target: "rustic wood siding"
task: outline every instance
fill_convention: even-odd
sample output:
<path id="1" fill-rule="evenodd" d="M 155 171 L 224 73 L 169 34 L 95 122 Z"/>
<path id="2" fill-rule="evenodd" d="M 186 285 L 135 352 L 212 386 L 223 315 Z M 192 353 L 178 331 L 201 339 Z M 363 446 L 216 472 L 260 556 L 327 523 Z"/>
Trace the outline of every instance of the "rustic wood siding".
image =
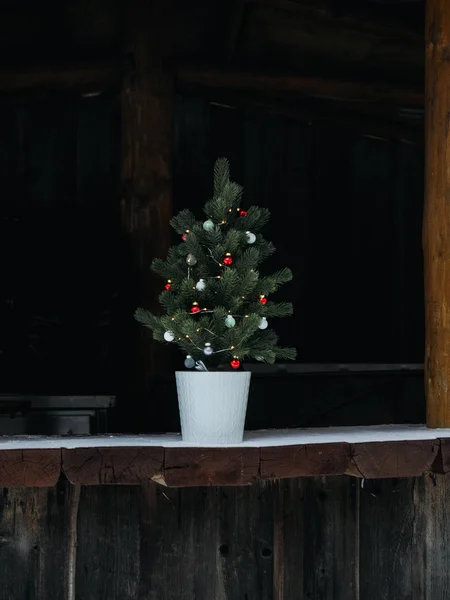
<path id="1" fill-rule="evenodd" d="M 299 600 L 442 600 L 450 587 L 450 572 L 447 567 L 450 536 L 446 516 L 450 487 L 450 480 L 444 476 L 427 476 L 414 479 L 360 481 L 349 477 L 309 478 L 274 482 L 241 488 L 196 488 L 180 490 L 157 487 L 97 486 L 82 488 L 78 522 L 77 598 L 85 600 L 251 600 Z M 61 483 L 55 488 L 4 489 L 0 499 L 0 598 L 7 600 L 37 600 L 63 597 L 69 497 L 69 484 Z"/>

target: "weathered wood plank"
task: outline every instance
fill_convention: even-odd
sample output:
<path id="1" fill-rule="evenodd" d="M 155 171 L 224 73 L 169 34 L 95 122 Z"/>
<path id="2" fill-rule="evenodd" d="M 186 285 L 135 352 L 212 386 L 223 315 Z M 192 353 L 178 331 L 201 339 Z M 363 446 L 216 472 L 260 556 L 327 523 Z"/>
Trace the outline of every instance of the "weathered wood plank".
<path id="1" fill-rule="evenodd" d="M 61 470 L 61 451 L 58 449 L 37 450 L 32 449 L 28 450 L 8 450 L 0 452 L 0 487 L 17 487 L 26 486 L 41 487 L 54 486 L 59 478 Z"/>
<path id="2" fill-rule="evenodd" d="M 52 91 L 77 90 L 81 92 L 101 92 L 108 89 L 119 87 L 124 68 L 119 60 L 100 60 L 102 61 L 81 62 L 60 65 L 54 64 L 29 66 L 22 68 L 11 69 L 7 71 L 0 72 L 0 91 L 5 92 L 35 89 Z"/>
<path id="3" fill-rule="evenodd" d="M 226 487 L 196 488 L 181 490 L 163 489 L 154 485 L 144 486 L 141 505 L 140 598 L 155 600 L 236 600 L 256 598 L 263 600 L 272 600 L 272 498 L 270 486 L 260 484 L 253 487 L 240 488 Z"/>
<path id="4" fill-rule="evenodd" d="M 425 142 L 426 146 L 425 167 L 425 200 L 423 222 L 423 233 L 425 293 L 425 387 L 427 402 L 427 423 L 430 428 L 450 427 L 450 320 L 448 307 L 450 303 L 450 213 L 448 205 L 448 199 L 450 192 L 450 173 L 448 166 L 450 159 L 450 89 L 447 83 L 450 76 L 449 48 L 450 44 L 450 11 L 446 0 L 428 0 L 426 4 L 426 63 Z"/>
<path id="5" fill-rule="evenodd" d="M 387 599 L 392 600 L 423 600 L 423 596 L 417 593 L 414 582 L 415 573 L 420 567 L 415 558 L 413 541 L 414 537 L 414 523 L 416 516 L 413 499 L 415 479 L 386 479 L 375 481 L 366 481 L 360 495 L 360 528 L 359 532 L 360 554 L 360 597 L 369 600 Z M 422 506 L 417 509 L 424 510 Z"/>
<path id="6" fill-rule="evenodd" d="M 204 486 L 211 485 L 223 486 L 234 485 L 247 485 L 256 482 L 259 476 L 260 458 L 260 448 L 185 448 L 181 449 L 171 448 L 166 448 L 165 452 L 164 467 L 160 477 L 154 477 L 155 481 L 170 487 Z"/>
<path id="7" fill-rule="evenodd" d="M 313 106 L 302 106 L 298 99 L 294 101 L 287 101 L 280 98 L 262 97 L 260 93 L 248 93 L 240 91 L 230 92 L 226 89 L 215 89 L 209 94 L 210 102 L 232 108 L 246 109 L 260 114 L 267 119 L 267 115 L 275 115 L 319 128 L 335 130 L 341 129 L 364 136 L 388 140 L 398 140 L 415 144 L 423 144 L 423 124 L 420 120 L 409 122 L 404 122 L 383 114 L 377 114 L 378 105 L 374 108 L 370 105 L 370 114 L 362 114 L 354 110 L 350 114 L 336 101 L 332 112 L 329 106 L 317 103 Z"/>
<path id="8" fill-rule="evenodd" d="M 164 449 L 160 447 L 147 447 L 125 448 L 84 448 L 69 450 L 63 449 L 62 469 L 67 478 L 74 484 L 88 485 L 109 484 L 125 484 L 130 485 L 148 482 L 154 477 L 155 473 L 159 473 L 163 464 L 164 456 Z"/>
<path id="9" fill-rule="evenodd" d="M 437 453 L 436 458 L 432 466 L 432 471 L 436 473 L 443 474 L 447 474 L 450 470 L 450 441 L 444 438 L 439 440 L 439 449 Z"/>
<path id="10" fill-rule="evenodd" d="M 251 487 L 219 489 L 220 498 L 217 508 L 217 518 L 219 522 L 219 570 L 217 579 L 221 587 L 223 600 L 236 600 L 258 598 L 258 600 L 273 600 L 273 559 L 274 553 L 273 538 L 274 534 L 273 519 L 273 492 L 271 484 L 261 482 Z"/>
<path id="11" fill-rule="evenodd" d="M 353 101 L 364 101 L 376 103 L 391 103 L 402 106 L 409 106 L 422 107 L 424 102 L 423 93 L 418 89 L 396 88 L 391 85 L 374 82 L 370 83 L 316 78 L 289 74 L 249 71 L 247 72 L 216 67 L 212 68 L 199 65 L 179 66 L 176 71 L 176 80 L 178 84 L 216 89 L 226 89 L 230 91 L 267 92 L 281 96 L 288 94 Z"/>
<path id="12" fill-rule="evenodd" d="M 354 480 L 344 477 L 333 477 L 290 480 L 277 483 L 274 487 L 274 600 L 292 600 L 296 598 L 306 598 L 326 600 L 355 600 L 359 599 L 358 588 L 358 508 L 359 484 Z"/>
<path id="13" fill-rule="evenodd" d="M 419 476 L 430 469 L 438 453 L 439 443 L 435 440 L 418 440 L 420 441 L 378 442 L 352 445 L 352 459 L 346 474 L 369 479 Z"/>
<path id="14" fill-rule="evenodd" d="M 448 597 L 450 588 L 450 573 L 448 566 L 450 559 L 449 541 L 450 537 L 450 523 L 448 517 L 450 498 L 450 478 L 442 476 L 432 476 L 428 475 L 414 481 L 414 511 L 413 519 L 414 529 L 413 586 L 414 594 L 411 600 L 440 600 Z"/>
<path id="15" fill-rule="evenodd" d="M 3 489 L 0 498 L 0 597 L 9 600 L 39 600 L 45 598 L 64 598 L 64 572 L 66 552 L 66 521 L 67 511 L 66 498 L 69 485 L 63 484 L 49 489 L 35 488 L 25 488 Z"/>
<path id="16" fill-rule="evenodd" d="M 261 449 L 261 462 L 260 475 L 262 479 L 273 478 L 287 478 L 320 475 L 341 475 L 345 473 L 350 461 L 350 444 L 342 443 L 332 443 L 328 444 L 315 444 L 299 446 L 269 447 Z"/>
<path id="17" fill-rule="evenodd" d="M 122 181 L 123 185 L 122 208 L 122 221 L 130 246 L 130 268 L 135 289 L 130 292 L 130 311 L 139 304 L 158 310 L 157 291 L 162 285 L 160 280 L 152 274 L 149 268 L 153 258 L 157 256 L 164 257 L 170 245 L 171 235 L 169 223 L 172 210 L 171 186 L 172 104 L 172 79 L 170 73 L 164 69 L 163 62 L 169 52 L 171 40 L 171 1 L 161 0 L 130 0 L 126 5 L 125 27 L 126 31 L 125 51 L 131 67 L 124 78 L 122 92 Z M 136 347 L 137 356 L 132 356 L 127 364 L 130 370 L 128 388 L 138 392 L 148 391 L 150 384 L 150 376 L 163 373 L 167 357 L 161 345 L 153 342 L 149 334 L 136 326 L 135 330 L 138 337 L 128 347 Z"/>
<path id="18" fill-rule="evenodd" d="M 141 566 L 139 559 L 140 535 L 139 526 L 140 488 L 133 486 L 98 486 L 82 488 L 79 508 L 76 589 L 76 597 L 85 600 L 96 600 L 103 598 L 110 600 L 136 600 L 140 598 L 149 598 L 150 590 L 146 590 L 145 594 L 139 595 L 138 591 Z"/>

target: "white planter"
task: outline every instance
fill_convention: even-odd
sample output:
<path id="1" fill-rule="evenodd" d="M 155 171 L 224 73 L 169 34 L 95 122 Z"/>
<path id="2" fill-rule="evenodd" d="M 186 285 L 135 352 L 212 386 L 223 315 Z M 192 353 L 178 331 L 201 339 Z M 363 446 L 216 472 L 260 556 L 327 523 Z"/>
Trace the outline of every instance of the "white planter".
<path id="1" fill-rule="evenodd" d="M 214 372 L 178 371 L 176 375 L 177 388 L 183 441 L 196 444 L 213 446 L 218 445 L 238 443 L 242 442 L 245 422 L 251 373 L 242 371 L 238 372 Z"/>

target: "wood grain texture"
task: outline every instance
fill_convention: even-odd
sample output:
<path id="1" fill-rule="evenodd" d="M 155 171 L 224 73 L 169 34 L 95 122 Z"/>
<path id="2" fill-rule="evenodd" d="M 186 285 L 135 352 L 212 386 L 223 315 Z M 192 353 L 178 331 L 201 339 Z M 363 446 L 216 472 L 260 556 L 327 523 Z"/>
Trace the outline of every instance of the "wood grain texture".
<path id="1" fill-rule="evenodd" d="M 41 487 L 54 486 L 59 478 L 61 470 L 61 453 L 60 449 L 32 450 L 10 450 L 0 452 L 0 486 L 5 487 L 11 487 L 30 486 Z"/>
<path id="2" fill-rule="evenodd" d="M 274 600 L 293 600 L 297 598 L 329 600 L 355 600 L 359 599 L 358 588 L 358 531 L 359 527 L 358 514 L 359 484 L 353 479 L 340 477 L 289 480 L 275 483 L 274 489 Z"/>
<path id="3" fill-rule="evenodd" d="M 139 527 L 140 505 L 140 488 L 135 486 L 98 486 L 82 488 L 78 520 L 78 536 L 76 590 L 76 597 L 85 600 L 97 600 L 101 598 L 112 600 L 135 600 L 146 598 L 145 594 L 139 597 L 138 592 L 141 564 L 139 560 L 140 534 Z"/>
<path id="4" fill-rule="evenodd" d="M 409 106 L 422 107 L 424 102 L 423 93 L 419 90 L 403 88 L 395 88 L 391 85 L 376 82 L 366 83 L 309 77 L 292 74 L 272 73 L 265 71 L 242 71 L 217 67 L 213 68 L 200 65 L 183 65 L 176 68 L 176 82 L 180 85 L 218 89 L 222 88 L 232 91 L 239 91 L 271 93 L 280 96 L 288 94 L 295 95 L 353 101 L 364 101 L 376 103 L 391 103 Z"/>
<path id="5" fill-rule="evenodd" d="M 66 541 L 67 510 L 66 495 L 68 491 L 68 483 L 51 488 L 25 488 L 3 489 L 0 498 L 0 597 L 6 600 L 39 600 L 45 598 L 64 598 L 64 570 L 66 551 L 65 545 Z"/>
<path id="6" fill-rule="evenodd" d="M 437 600 L 447 597 L 450 586 L 450 573 L 446 566 L 450 560 L 449 542 L 450 536 L 450 526 L 448 518 L 448 509 L 450 501 L 450 478 L 442 476 L 426 476 L 414 481 L 414 535 L 413 542 L 415 546 L 413 577 L 414 594 L 411 600 Z"/>
<path id="7" fill-rule="evenodd" d="M 163 489 L 155 485 L 142 487 L 140 522 L 141 541 L 140 548 L 140 572 L 139 597 L 151 600 L 236 600 L 256 598 L 263 600 L 272 600 L 272 495 L 270 486 L 261 484 L 253 487 L 236 488 L 228 487 L 195 488 L 180 490 Z"/>
<path id="8" fill-rule="evenodd" d="M 124 448 L 73 449 L 75 450 L 66 449 L 62 450 L 62 469 L 67 478 L 74 484 L 90 485 L 107 484 L 140 484 L 150 481 L 154 475 L 160 471 L 164 458 L 164 448 L 153 447 L 129 448 Z"/>
<path id="9" fill-rule="evenodd" d="M 422 600 L 423 596 L 417 593 L 414 581 L 414 571 L 419 569 L 414 548 L 414 537 L 415 509 L 413 499 L 415 479 L 398 480 L 394 479 L 382 480 L 365 482 L 360 492 L 360 530 L 359 534 L 360 546 L 360 597 L 366 600 L 403 600 L 407 598 L 413 600 Z M 421 512 L 426 507 L 422 505 L 417 509 Z"/>
<path id="10" fill-rule="evenodd" d="M 201 448 L 185 448 L 181 451 L 175 448 L 165 448 L 164 465 L 161 478 L 155 480 L 170 487 L 186 486 L 225 485 L 246 485 L 256 482 L 259 476 L 260 458 L 260 448 Z"/>
<path id="11" fill-rule="evenodd" d="M 445 600 L 450 589 L 448 508 L 450 500 L 450 480 L 444 476 L 426 475 L 418 478 L 373 480 L 363 482 L 346 476 L 301 478 L 241 487 L 202 487 L 182 489 L 166 489 L 151 482 L 140 486 L 90 486 L 82 489 L 79 508 L 76 596 L 87 600 L 253 600 Z M 3 489 L 0 494 L 0 598 L 7 600 L 65 598 L 64 567 L 68 541 L 68 523 L 71 487 L 66 480 L 51 489 L 25 488 Z"/>
<path id="12" fill-rule="evenodd" d="M 153 258 L 166 256 L 170 245 L 171 235 L 169 222 L 172 214 L 171 167 L 172 159 L 172 79 L 170 73 L 164 69 L 163 62 L 169 52 L 171 41 L 171 2 L 164 0 L 130 0 L 126 5 L 125 28 L 125 51 L 130 67 L 124 79 L 121 97 L 122 115 L 122 222 L 129 243 L 131 276 L 133 288 L 130 298 L 130 309 L 131 313 L 139 304 L 158 311 L 157 292 L 162 286 L 160 279 L 153 275 L 149 268 Z M 129 347 L 136 347 L 136 357 L 132 352 L 127 365 L 130 370 L 128 388 L 136 392 L 148 391 L 150 384 L 150 376 L 163 373 L 166 367 L 166 355 L 162 346 L 153 342 L 149 333 L 135 325 L 136 338 Z"/>
<path id="13" fill-rule="evenodd" d="M 450 440 L 444 439 L 440 439 L 439 449 L 437 453 L 436 458 L 432 466 L 432 471 L 436 473 L 443 474 L 447 474 L 450 470 Z"/>
<path id="14" fill-rule="evenodd" d="M 244 486 L 254 484 L 260 480 L 337 475 L 345 474 L 366 479 L 409 477 L 419 476 L 428 471 L 446 474 L 450 469 L 450 440 L 419 440 L 415 441 L 397 441 L 350 444 L 344 443 L 312 444 L 296 446 L 210 448 L 139 446 L 125 446 L 67 449 L 31 450 L 5 450 L 0 452 L 0 481 L 9 486 L 50 486 L 55 485 L 61 473 L 74 484 L 87 485 L 111 484 L 138 485 L 153 481 L 167 487 L 226 486 Z"/>
<path id="15" fill-rule="evenodd" d="M 369 479 L 420 476 L 431 467 L 437 456 L 439 447 L 439 442 L 432 440 L 424 441 L 410 441 L 390 442 L 389 444 L 376 442 L 368 444 L 358 444 L 352 445 L 352 459 L 346 474 Z"/>
<path id="16" fill-rule="evenodd" d="M 260 475 L 262 479 L 279 478 L 287 478 L 320 475 L 341 475 L 346 472 L 350 459 L 350 444 L 342 443 L 332 443 L 328 444 L 313 444 L 306 446 L 290 446 L 261 448 L 261 462 Z"/>
<path id="17" fill-rule="evenodd" d="M 425 142 L 426 146 L 425 167 L 425 199 L 423 225 L 424 270 L 425 288 L 425 386 L 427 402 L 427 423 L 429 427 L 450 427 L 450 421 L 450 213 L 448 205 L 450 190 L 450 173 L 448 166 L 450 159 L 450 90 L 447 84 L 450 74 L 450 12 L 446 0 L 429 0 L 426 4 L 426 61 Z"/>

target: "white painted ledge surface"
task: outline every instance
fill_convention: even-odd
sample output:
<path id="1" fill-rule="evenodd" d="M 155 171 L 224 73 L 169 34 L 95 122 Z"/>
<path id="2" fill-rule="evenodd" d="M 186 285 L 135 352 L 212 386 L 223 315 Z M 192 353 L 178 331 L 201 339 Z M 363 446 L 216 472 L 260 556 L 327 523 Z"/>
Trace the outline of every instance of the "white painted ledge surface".
<path id="1" fill-rule="evenodd" d="M 423 425 L 384 425 L 365 427 L 341 427 L 298 429 L 247 431 L 243 442 L 228 447 L 274 447 L 296 445 L 323 444 L 339 442 L 360 443 L 400 441 L 429 440 L 440 438 L 450 438 L 450 429 L 428 429 Z M 113 434 L 94 436 L 30 436 L 0 437 L 0 450 L 53 449 L 66 449 L 108 447 L 149 447 L 154 446 L 170 448 L 179 447 L 199 447 L 199 444 L 189 444 L 182 442 L 180 434 L 140 435 L 128 435 Z M 216 447 L 211 444 L 203 447 Z"/>

